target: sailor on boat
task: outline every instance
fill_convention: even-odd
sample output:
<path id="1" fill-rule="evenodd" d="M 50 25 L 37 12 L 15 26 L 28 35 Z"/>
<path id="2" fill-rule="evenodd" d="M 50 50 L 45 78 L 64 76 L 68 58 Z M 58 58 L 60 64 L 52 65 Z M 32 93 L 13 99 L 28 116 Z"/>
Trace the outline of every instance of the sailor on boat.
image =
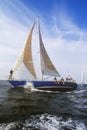
<path id="1" fill-rule="evenodd" d="M 61 81 L 64 85 L 64 80 L 63 76 L 60 80 L 60 83 Z"/>
<path id="2" fill-rule="evenodd" d="M 13 73 L 14 71 L 11 69 L 9 73 L 9 79 L 12 79 Z"/>
<path id="3" fill-rule="evenodd" d="M 58 81 L 56 77 L 54 79 L 55 84 L 58 84 Z"/>
<path id="4" fill-rule="evenodd" d="M 57 83 L 62 82 L 64 85 L 64 78 L 63 77 L 58 81 L 56 77 L 54 78 L 55 84 L 59 84 Z"/>
<path id="5" fill-rule="evenodd" d="M 66 81 L 71 82 L 75 82 L 75 81 L 69 74 L 67 78 L 66 76 Z"/>

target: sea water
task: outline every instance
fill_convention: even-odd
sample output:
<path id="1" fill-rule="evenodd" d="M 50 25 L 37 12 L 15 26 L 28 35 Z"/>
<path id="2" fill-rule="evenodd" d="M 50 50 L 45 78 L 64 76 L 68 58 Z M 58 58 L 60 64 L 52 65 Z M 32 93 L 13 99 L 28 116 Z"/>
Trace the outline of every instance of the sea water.
<path id="1" fill-rule="evenodd" d="M 9 86 L 0 86 L 0 130 L 87 130 L 87 87 L 84 87 L 78 86 L 78 89 L 72 92 L 66 92 L 68 93 L 62 92 L 64 93 L 58 92 L 53 92 L 37 91 L 37 90 L 33 88 L 33 91 L 31 91 L 25 88 L 12 88 Z"/>

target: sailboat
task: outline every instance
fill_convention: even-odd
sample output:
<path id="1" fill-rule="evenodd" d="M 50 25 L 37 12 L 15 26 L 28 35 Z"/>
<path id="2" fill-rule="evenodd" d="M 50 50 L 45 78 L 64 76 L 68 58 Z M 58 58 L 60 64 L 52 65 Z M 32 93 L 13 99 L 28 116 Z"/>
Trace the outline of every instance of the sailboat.
<path id="1" fill-rule="evenodd" d="M 77 88 L 77 84 L 76 82 L 72 82 L 68 81 L 67 82 L 62 79 L 61 81 L 57 81 L 56 77 L 59 77 L 60 75 L 58 71 L 56 69 L 49 57 L 46 50 L 44 45 L 43 42 L 41 33 L 40 28 L 40 24 L 38 21 L 38 26 L 39 42 L 39 51 L 40 63 L 41 77 L 43 78 L 39 79 L 36 77 L 38 77 L 35 70 L 33 58 L 32 51 L 32 39 L 33 31 L 35 27 L 35 22 L 33 25 L 31 29 L 25 44 L 22 51 L 21 55 L 19 56 L 17 61 L 15 65 L 11 71 L 10 72 L 8 80 L 7 79 L 6 84 L 7 82 L 13 87 L 23 87 L 28 83 L 32 84 L 35 88 L 41 90 L 58 91 L 64 92 L 69 91 L 75 90 Z M 23 66 L 25 67 L 25 71 L 30 74 L 29 75 L 28 78 L 29 78 L 31 74 L 32 78 L 31 80 L 27 79 L 27 77 L 25 76 L 26 79 L 19 79 L 21 80 L 14 78 L 16 74 L 17 70 L 21 70 L 20 67 Z M 44 79 L 44 76 L 48 76 L 46 75 L 50 76 L 55 77 L 55 81 L 54 79 L 48 80 Z M 23 74 L 20 75 L 20 76 L 21 77 Z"/>
<path id="2" fill-rule="evenodd" d="M 82 68 L 81 81 L 81 86 L 87 86 L 87 69 L 85 65 L 84 64 Z"/>

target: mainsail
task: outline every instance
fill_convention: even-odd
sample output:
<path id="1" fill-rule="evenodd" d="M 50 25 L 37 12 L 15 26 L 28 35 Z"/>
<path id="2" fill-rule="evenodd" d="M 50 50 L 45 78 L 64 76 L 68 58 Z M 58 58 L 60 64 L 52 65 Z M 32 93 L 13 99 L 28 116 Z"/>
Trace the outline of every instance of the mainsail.
<path id="1" fill-rule="evenodd" d="M 18 59 L 14 68 L 14 72 L 15 71 L 20 67 L 21 63 L 23 63 L 27 70 L 32 74 L 34 78 L 36 78 L 36 74 L 34 68 L 32 54 L 31 44 L 32 40 L 32 35 L 35 24 L 32 26 L 32 27 L 26 42 L 21 55 Z"/>
<path id="2" fill-rule="evenodd" d="M 41 65 L 41 69 L 42 75 L 56 76 L 60 76 L 59 72 L 57 71 L 49 57 L 46 51 L 43 43 L 41 34 L 40 29 L 40 25 L 38 25 L 39 27 L 38 26 L 39 30 L 39 37 L 40 51 L 40 55 Z"/>

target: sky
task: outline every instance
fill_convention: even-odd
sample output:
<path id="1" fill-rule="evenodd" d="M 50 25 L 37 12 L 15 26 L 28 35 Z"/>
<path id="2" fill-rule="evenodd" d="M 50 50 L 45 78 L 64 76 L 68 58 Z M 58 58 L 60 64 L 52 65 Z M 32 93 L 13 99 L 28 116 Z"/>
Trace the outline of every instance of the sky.
<path id="1" fill-rule="evenodd" d="M 61 74 L 62 77 L 66 77 L 67 75 L 71 75 L 78 83 L 81 82 L 81 77 L 82 69 L 83 65 L 87 65 L 87 13 L 87 1 L 85 0 L 0 0 L 0 78 L 3 79 L 8 75 L 9 70 L 13 67 L 18 56 L 25 42 L 32 24 L 36 21 L 36 20 L 39 15 L 41 30 L 42 36 L 44 43 L 45 46 L 49 56 L 60 74 Z M 37 28 L 36 31 L 37 33 Z M 36 42 L 35 45 L 36 47 Z"/>

